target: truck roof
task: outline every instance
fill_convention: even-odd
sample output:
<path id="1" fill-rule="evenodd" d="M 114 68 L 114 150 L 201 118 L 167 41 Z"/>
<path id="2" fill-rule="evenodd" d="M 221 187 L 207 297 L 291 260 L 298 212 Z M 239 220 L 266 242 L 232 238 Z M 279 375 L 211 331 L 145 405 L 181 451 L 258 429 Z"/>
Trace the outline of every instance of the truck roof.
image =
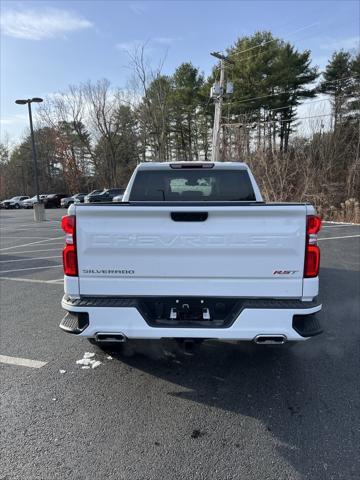
<path id="1" fill-rule="evenodd" d="M 248 169 L 247 163 L 237 162 L 213 162 L 203 161 L 205 162 L 197 161 L 177 161 L 175 162 L 146 162 L 138 164 L 137 170 L 157 169 L 158 170 L 167 170 L 170 168 L 176 169 L 179 168 L 201 168 L 202 166 L 206 169 L 244 169 Z"/>

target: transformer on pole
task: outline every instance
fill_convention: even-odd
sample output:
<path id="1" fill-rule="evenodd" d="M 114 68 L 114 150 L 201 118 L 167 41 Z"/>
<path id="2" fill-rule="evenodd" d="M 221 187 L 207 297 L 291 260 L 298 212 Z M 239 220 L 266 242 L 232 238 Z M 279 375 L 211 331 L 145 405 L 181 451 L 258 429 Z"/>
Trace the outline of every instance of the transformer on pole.
<path id="1" fill-rule="evenodd" d="M 222 112 L 223 98 L 225 94 L 230 95 L 233 93 L 233 85 L 230 81 L 225 87 L 225 62 L 233 64 L 234 62 L 230 60 L 226 57 L 217 52 L 211 52 L 210 54 L 220 60 L 220 81 L 218 84 L 216 81 L 211 89 L 210 96 L 214 99 L 215 105 L 214 121 L 213 125 L 212 146 L 212 161 L 219 161 L 220 153 L 220 138 L 221 116 Z"/>

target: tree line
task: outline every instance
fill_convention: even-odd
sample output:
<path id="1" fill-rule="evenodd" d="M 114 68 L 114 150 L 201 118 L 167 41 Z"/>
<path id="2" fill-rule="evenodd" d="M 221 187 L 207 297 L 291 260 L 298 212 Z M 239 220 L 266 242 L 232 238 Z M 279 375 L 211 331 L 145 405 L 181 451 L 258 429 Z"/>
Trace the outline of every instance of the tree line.
<path id="1" fill-rule="evenodd" d="M 223 112 L 220 156 L 222 160 L 250 162 L 267 200 L 309 200 L 324 208 L 337 207 L 347 199 L 357 198 L 360 190 L 359 167 L 360 83 L 360 54 L 341 50 L 333 53 L 323 73 L 312 63 L 310 50 L 300 51 L 288 42 L 274 37 L 270 32 L 259 32 L 240 38 L 226 50 L 231 63 L 226 63 L 226 79 L 234 85 L 234 93 L 225 97 Z M 155 68 L 149 67 L 143 46 L 128 54 L 132 70 L 131 87 L 125 90 L 113 87 L 107 79 L 69 87 L 67 91 L 46 98 L 37 115 L 36 142 L 39 160 L 41 192 L 60 191 L 72 193 L 96 188 L 125 186 L 136 164 L 143 161 L 211 160 L 211 138 L 214 108 L 210 95 L 211 86 L 220 78 L 217 65 L 207 78 L 190 62 L 181 64 L 172 75 L 165 75 L 161 64 Z M 31 143 L 28 135 L 11 151 L 2 143 L 0 151 L 1 182 L 0 197 L 34 193 Z M 332 109 L 312 116 L 312 131 L 304 133 L 298 110 L 302 103 L 323 105 L 329 101 Z"/>

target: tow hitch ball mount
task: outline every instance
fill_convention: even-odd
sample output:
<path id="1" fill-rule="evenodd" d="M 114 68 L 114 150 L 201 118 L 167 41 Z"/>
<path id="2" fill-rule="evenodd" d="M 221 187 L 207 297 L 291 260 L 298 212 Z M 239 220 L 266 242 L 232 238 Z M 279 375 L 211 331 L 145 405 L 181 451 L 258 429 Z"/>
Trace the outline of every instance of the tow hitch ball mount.
<path id="1" fill-rule="evenodd" d="M 186 304 L 179 305 L 178 307 L 172 307 L 170 311 L 170 320 L 178 320 L 184 317 L 191 317 L 190 307 L 189 304 L 184 303 Z M 211 316 L 210 313 L 209 308 L 205 307 L 202 307 L 201 314 L 202 320 L 211 320 Z M 179 302 L 178 300 L 177 303 Z"/>

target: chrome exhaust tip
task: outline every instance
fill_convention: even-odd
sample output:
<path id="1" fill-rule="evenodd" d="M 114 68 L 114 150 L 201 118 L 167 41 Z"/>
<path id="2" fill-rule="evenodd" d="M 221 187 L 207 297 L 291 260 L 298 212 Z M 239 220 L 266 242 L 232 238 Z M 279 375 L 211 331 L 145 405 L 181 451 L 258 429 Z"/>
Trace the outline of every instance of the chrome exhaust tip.
<path id="1" fill-rule="evenodd" d="M 96 334 L 95 337 L 96 342 L 101 343 L 116 343 L 114 342 L 122 343 L 126 342 L 127 339 L 125 335 L 120 333 L 105 333 L 101 332 Z"/>
<path id="2" fill-rule="evenodd" d="M 260 345 L 263 344 L 263 345 L 270 344 L 283 344 L 287 341 L 287 337 L 284 335 L 257 335 L 254 340 L 255 343 Z"/>

